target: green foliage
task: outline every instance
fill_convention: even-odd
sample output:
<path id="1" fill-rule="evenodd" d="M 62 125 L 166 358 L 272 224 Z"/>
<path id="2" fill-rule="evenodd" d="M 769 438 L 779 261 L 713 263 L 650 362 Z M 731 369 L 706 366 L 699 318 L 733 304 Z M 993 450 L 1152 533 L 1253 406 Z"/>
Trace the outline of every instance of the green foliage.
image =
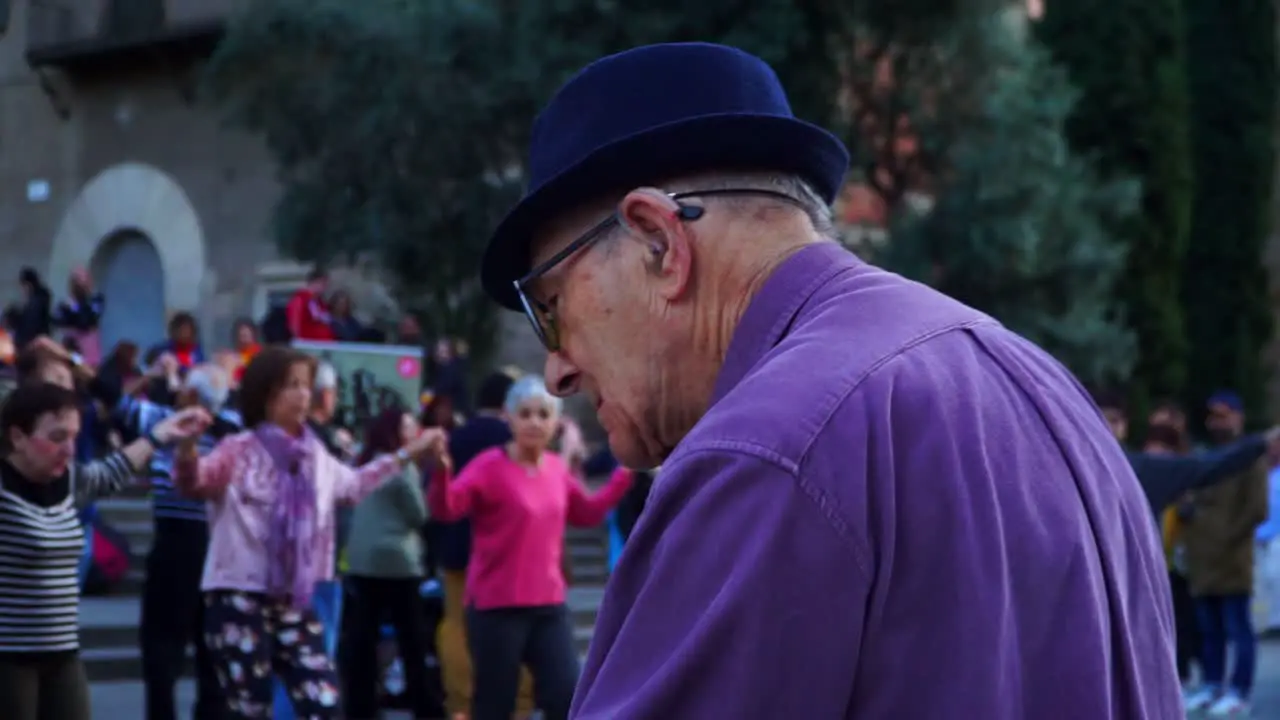
<path id="1" fill-rule="evenodd" d="M 501 5 L 449 0 L 410 2 L 406 0 L 260 0 L 235 20 L 206 71 L 207 88 L 231 121 L 263 136 L 276 162 L 283 193 L 273 215 L 273 229 L 282 253 L 302 260 L 326 263 L 364 256 L 374 258 L 395 296 L 418 316 L 428 334 L 464 337 L 481 367 L 495 348 L 498 327 L 495 309 L 479 291 L 477 276 L 480 253 L 495 223 L 519 195 L 522 180 L 519 169 L 532 116 L 558 80 L 593 54 L 589 48 L 539 52 L 539 17 L 512 24 L 524 11 L 505 17 Z"/>
<path id="2" fill-rule="evenodd" d="M 304 261 L 325 262 L 371 256 L 384 271 L 395 296 L 417 314 L 428 332 L 467 338 L 480 367 L 496 341 L 496 317 L 475 283 L 480 253 L 491 229 L 519 194 L 527 136 L 535 113 L 567 75 L 601 55 L 650 41 L 707 40 L 735 44 L 770 60 L 789 89 L 797 114 L 836 127 L 843 120 L 840 89 L 857 23 L 903 39 L 926 36 L 955 12 L 960 0 L 864 0 L 858 3 L 714 2 L 691 5 L 671 0 L 605 3 L 594 0 L 550 0 L 536 3 L 496 0 L 256 0 L 234 21 L 206 71 L 207 88 L 231 122 L 262 135 L 278 165 L 282 194 L 272 220 L 281 253 Z"/>
<path id="3" fill-rule="evenodd" d="M 1183 275 L 1183 295 L 1190 348 L 1186 406 L 1197 411 L 1215 388 L 1236 388 L 1245 400 L 1250 419 L 1256 426 L 1266 423 L 1266 373 L 1262 355 L 1272 333 L 1272 319 L 1263 254 L 1271 229 L 1271 209 L 1276 158 L 1275 141 L 1280 75 L 1277 71 L 1276 5 L 1269 0 L 1236 0 L 1227 4 L 1210 0 L 1185 0 L 1192 109 L 1192 143 L 1197 183 L 1192 212 L 1191 234 Z"/>
<path id="4" fill-rule="evenodd" d="M 1077 98 L 1063 71 L 1054 66 L 1043 49 L 1018 37 L 1001 21 L 959 29 L 937 47 L 936 65 L 966 75 L 965 84 L 950 83 L 931 97 L 948 110 L 941 140 L 930 131 L 932 124 L 919 123 L 923 142 L 938 146 L 937 160 L 945 171 L 933 205 L 927 212 L 901 212 L 888 243 L 874 258 L 879 263 L 924 282 L 992 316 L 1053 354 L 1087 383 L 1104 384 L 1127 378 L 1135 352 L 1134 338 L 1114 306 L 1114 290 L 1125 263 L 1125 248 L 1112 229 L 1136 210 L 1139 187 L 1134 181 L 1100 180 L 1091 163 L 1070 151 L 1063 129 Z"/>
<path id="5" fill-rule="evenodd" d="M 1129 389 L 1131 411 L 1141 419 L 1153 398 L 1179 396 L 1185 384 L 1187 344 L 1178 296 L 1187 241 L 1192 190 L 1182 16 L 1178 0 L 1075 0 L 1049 3 L 1037 32 L 1083 94 L 1068 124 L 1068 136 L 1074 150 L 1096 158 L 1104 177 L 1137 177 L 1143 182 L 1142 213 L 1119 227 L 1128 248 L 1128 270 L 1120 287 L 1127 316 L 1137 335 L 1139 352 Z"/>

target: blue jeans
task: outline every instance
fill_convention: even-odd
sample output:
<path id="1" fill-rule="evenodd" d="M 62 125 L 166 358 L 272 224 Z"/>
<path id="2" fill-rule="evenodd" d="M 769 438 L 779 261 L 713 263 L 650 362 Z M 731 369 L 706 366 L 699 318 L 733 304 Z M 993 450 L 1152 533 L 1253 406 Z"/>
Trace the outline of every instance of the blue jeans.
<path id="1" fill-rule="evenodd" d="M 1202 596 L 1195 600 L 1198 623 L 1200 627 L 1203 646 L 1201 660 L 1205 685 L 1223 689 L 1226 676 L 1226 648 L 1228 644 L 1234 646 L 1235 656 L 1229 688 L 1247 698 L 1254 682 L 1256 658 L 1256 639 L 1251 621 L 1251 598 L 1247 595 Z"/>

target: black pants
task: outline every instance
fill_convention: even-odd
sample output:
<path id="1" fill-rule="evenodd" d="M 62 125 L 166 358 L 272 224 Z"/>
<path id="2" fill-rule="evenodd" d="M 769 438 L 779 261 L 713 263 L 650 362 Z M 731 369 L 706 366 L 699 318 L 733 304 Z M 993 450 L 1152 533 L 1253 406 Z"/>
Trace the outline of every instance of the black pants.
<path id="1" fill-rule="evenodd" d="M 1174 570 L 1169 573 L 1173 602 L 1176 636 L 1176 659 L 1179 678 L 1185 683 L 1190 680 L 1192 662 L 1198 659 L 1201 646 L 1201 638 L 1194 601 L 1190 594 L 1188 582 L 1184 576 Z"/>
<path id="2" fill-rule="evenodd" d="M 0 716 L 8 720 L 90 720 L 89 686 L 81 658 L 77 652 L 0 655 L 0 709 Z"/>
<path id="3" fill-rule="evenodd" d="M 471 720 L 509 720 L 515 710 L 521 664 L 528 666 L 533 678 L 535 703 L 546 720 L 566 720 L 580 671 L 567 607 L 562 605 L 481 610 L 467 608 L 467 639 L 473 667 L 473 695 Z"/>
<path id="4" fill-rule="evenodd" d="M 222 704 L 216 675 L 203 636 L 203 604 L 200 586 L 208 543 L 207 524 L 197 521 L 157 517 L 152 548 L 146 560 L 146 577 L 141 604 L 140 639 L 147 720 L 176 720 L 175 685 L 185 667 L 187 644 L 194 644 L 197 694 L 193 715 L 194 720 L 213 720 L 220 717 Z"/>
<path id="5" fill-rule="evenodd" d="M 342 654 L 346 715 L 351 720 L 368 720 L 378 716 L 377 690 L 379 678 L 377 651 L 383 621 L 389 621 L 394 629 L 398 652 L 404 671 L 405 693 L 415 718 L 441 717 L 443 704 L 439 684 L 430 682 L 425 662 L 428 654 L 428 626 L 419 590 L 421 579 L 390 579 L 348 575 L 345 579 L 348 605 L 343 614 L 348 620 L 346 641 Z"/>

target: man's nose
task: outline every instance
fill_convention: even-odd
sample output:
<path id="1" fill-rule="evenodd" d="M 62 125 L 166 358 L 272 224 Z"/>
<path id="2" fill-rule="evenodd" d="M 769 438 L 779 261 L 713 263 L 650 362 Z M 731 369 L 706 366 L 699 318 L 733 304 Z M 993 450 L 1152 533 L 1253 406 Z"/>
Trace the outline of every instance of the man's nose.
<path id="1" fill-rule="evenodd" d="M 558 352 L 549 352 L 544 367 L 544 379 L 550 392 L 559 397 L 566 397 L 578 393 L 581 374 L 579 369 L 574 365 L 562 354 Z"/>

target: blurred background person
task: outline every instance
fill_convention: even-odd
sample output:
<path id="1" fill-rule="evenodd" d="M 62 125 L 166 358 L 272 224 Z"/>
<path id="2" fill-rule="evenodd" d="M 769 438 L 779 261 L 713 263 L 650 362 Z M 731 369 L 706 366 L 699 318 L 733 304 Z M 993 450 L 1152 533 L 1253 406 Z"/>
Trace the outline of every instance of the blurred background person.
<path id="1" fill-rule="evenodd" d="M 25 267 L 19 272 L 19 282 L 22 292 L 23 298 L 11 320 L 11 328 L 15 343 L 19 351 L 38 337 L 51 335 L 52 327 L 52 294 L 33 268 Z"/>
<path id="2" fill-rule="evenodd" d="M 74 339 L 85 362 L 96 367 L 101 360 L 102 351 L 99 330 L 100 321 L 105 308 L 105 300 L 102 293 L 94 291 L 91 277 L 86 269 L 80 267 L 71 273 L 68 283 L 68 298 L 58 304 L 52 318 L 52 324 L 63 329 L 66 334 Z"/>
<path id="3" fill-rule="evenodd" d="M 167 328 L 167 339 L 152 347 L 150 352 L 171 355 L 177 362 L 180 372 L 184 372 L 194 366 L 206 362 L 207 358 L 199 339 L 199 326 L 194 316 L 187 312 L 177 312 L 170 318 Z"/>
<path id="4" fill-rule="evenodd" d="M 561 401 L 549 393 L 541 377 L 526 376 L 513 384 L 503 405 L 514 436 L 510 443 L 478 454 L 453 480 L 447 471 L 434 474 L 427 493 L 430 511 L 445 520 L 471 519 L 473 542 L 466 583 L 466 636 L 472 664 L 472 720 L 509 720 L 516 708 L 521 665 L 527 665 L 532 675 L 538 706 L 546 720 L 567 719 L 579 668 L 569 615 L 565 603 L 567 584 L 562 568 L 566 524 L 588 527 L 600 525 L 630 487 L 630 475 L 618 475 L 596 493 L 588 494 L 562 457 L 548 450 L 560 421 Z"/>
<path id="5" fill-rule="evenodd" d="M 427 627 L 419 590 L 424 578 L 425 549 L 421 529 L 428 518 L 420 470 L 410 464 L 355 506 L 347 548 L 347 589 L 348 643 L 344 653 L 345 707 L 349 720 L 370 720 L 378 716 L 377 693 L 380 669 L 377 654 L 384 621 L 391 623 L 404 672 L 406 695 L 415 718 L 436 718 L 442 709 L 441 698 L 431 695 L 425 666 Z M 420 425 L 412 415 L 400 409 L 386 409 L 368 424 L 359 464 L 370 462 L 377 456 L 394 452 L 420 433 Z"/>

